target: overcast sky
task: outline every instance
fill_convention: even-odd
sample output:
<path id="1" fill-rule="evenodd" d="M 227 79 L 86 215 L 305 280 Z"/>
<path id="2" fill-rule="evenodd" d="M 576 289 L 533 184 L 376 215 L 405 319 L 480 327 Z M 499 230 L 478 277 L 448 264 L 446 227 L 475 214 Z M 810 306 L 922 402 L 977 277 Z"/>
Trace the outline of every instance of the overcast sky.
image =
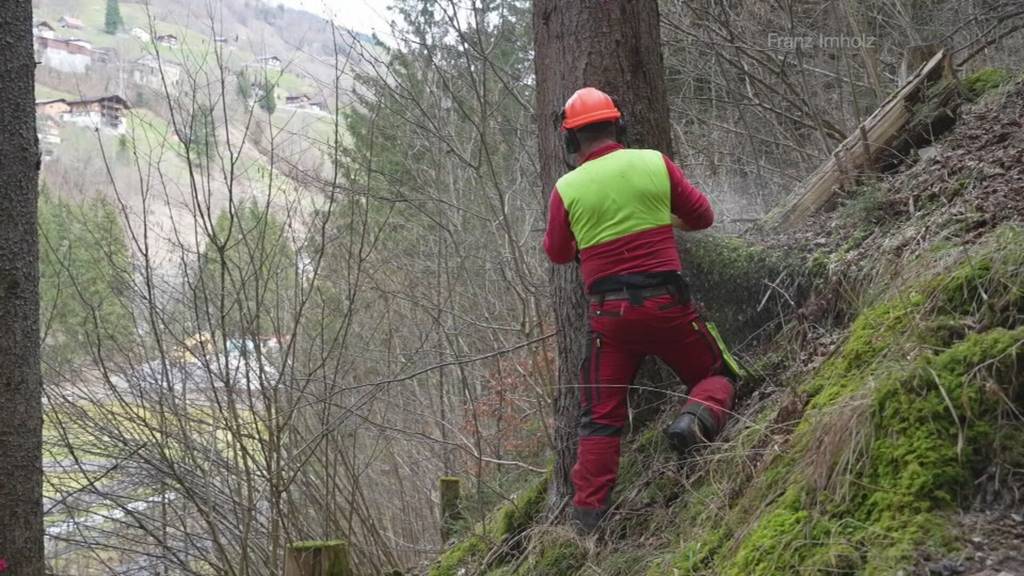
<path id="1" fill-rule="evenodd" d="M 389 29 L 388 21 L 389 15 L 387 10 L 390 0 L 280 0 L 286 5 L 306 10 L 327 17 L 332 18 L 338 23 L 344 26 L 360 32 L 370 33 L 376 30 L 380 36 L 387 38 Z"/>

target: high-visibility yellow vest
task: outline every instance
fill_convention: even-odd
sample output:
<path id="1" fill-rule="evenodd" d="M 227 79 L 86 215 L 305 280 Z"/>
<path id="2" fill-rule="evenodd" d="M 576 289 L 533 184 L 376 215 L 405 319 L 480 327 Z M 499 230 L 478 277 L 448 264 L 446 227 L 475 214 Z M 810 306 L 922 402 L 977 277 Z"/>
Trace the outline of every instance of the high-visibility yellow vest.
<path id="1" fill-rule="evenodd" d="M 655 150 L 621 149 L 584 163 L 558 180 L 556 188 L 568 213 L 572 231 L 580 250 L 631 234 L 671 224 L 671 183 L 662 153 Z"/>

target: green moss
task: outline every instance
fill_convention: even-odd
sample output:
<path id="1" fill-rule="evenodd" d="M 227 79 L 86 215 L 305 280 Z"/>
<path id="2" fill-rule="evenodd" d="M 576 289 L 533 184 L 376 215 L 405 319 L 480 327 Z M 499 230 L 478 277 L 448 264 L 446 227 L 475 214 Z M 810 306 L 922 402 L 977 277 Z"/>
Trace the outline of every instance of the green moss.
<path id="1" fill-rule="evenodd" d="M 699 537 L 691 540 L 685 540 L 679 550 L 655 562 L 646 572 L 646 576 L 674 576 L 705 573 L 709 565 L 720 552 L 726 541 L 726 531 L 722 528 L 713 528 L 709 525 L 708 530 Z"/>
<path id="2" fill-rule="evenodd" d="M 532 552 L 528 562 L 523 565 L 516 573 L 521 576 L 568 576 L 577 573 L 585 563 L 587 554 L 575 537 L 570 534 L 559 531 L 555 531 L 544 536 Z"/>
<path id="3" fill-rule="evenodd" d="M 838 355 L 826 362 L 815 377 L 805 387 L 805 391 L 815 397 L 810 404 L 811 409 L 830 406 L 839 398 L 856 391 L 863 386 L 865 372 L 882 362 L 887 354 L 901 344 L 905 334 L 924 302 L 923 296 L 912 291 L 905 295 L 873 307 L 859 315 L 852 326 L 850 334 Z"/>
<path id="4" fill-rule="evenodd" d="M 993 424 L 999 420 L 1000 396 L 994 389 L 1007 389 L 1020 363 L 1014 353 L 1024 345 L 1024 327 L 1011 331 L 998 327 L 982 334 L 972 334 L 945 352 L 925 354 L 900 372 L 892 371 L 892 364 L 879 365 L 880 381 L 873 396 L 871 422 L 874 433 L 865 458 L 854 471 L 853 489 L 841 498 L 831 498 L 826 494 L 815 494 L 808 483 L 795 484 L 760 518 L 755 529 L 743 538 L 734 561 L 720 567 L 723 574 L 750 575 L 840 573 L 890 574 L 909 563 L 919 547 L 949 548 L 954 541 L 940 515 L 955 508 L 971 491 L 973 482 L 998 448 Z M 819 397 L 839 397 L 824 390 Z M 878 375 L 869 371 L 865 379 Z"/>
<path id="5" fill-rule="evenodd" d="M 479 526 L 470 534 L 441 555 L 428 572 L 429 576 L 456 576 L 461 569 L 481 560 L 494 547 L 518 534 L 530 526 L 543 509 L 546 497 L 549 474 L 535 480 L 512 501 L 500 507 L 483 527 Z"/>
<path id="6" fill-rule="evenodd" d="M 967 257 L 961 267 L 946 278 L 941 278 L 937 281 L 941 307 L 938 312 L 947 316 L 965 316 L 992 326 L 1012 326 L 1024 317 L 1024 251 L 1019 248 L 1024 245 L 1024 231 L 1015 227 L 1003 227 L 996 232 L 988 242 L 980 256 Z"/>
<path id="7" fill-rule="evenodd" d="M 962 86 L 965 94 L 971 101 L 976 100 L 986 93 L 1007 83 L 1011 78 L 1010 74 L 1005 70 L 994 68 L 984 68 L 962 80 Z"/>
<path id="8" fill-rule="evenodd" d="M 498 510 L 493 521 L 488 528 L 488 534 L 494 538 L 499 539 L 519 533 L 530 525 L 543 509 L 545 503 L 549 481 L 549 475 L 545 475 L 532 483 L 512 502 L 507 503 Z"/>
<path id="9" fill-rule="evenodd" d="M 823 250 L 819 250 L 812 255 L 808 261 L 808 269 L 810 274 L 815 280 L 824 278 L 828 276 L 829 270 L 832 260 L 831 254 Z"/>
<path id="10" fill-rule="evenodd" d="M 1002 465 L 1009 470 L 1017 470 L 1024 469 L 1024 423 L 1017 422 L 1012 426 L 1001 427 L 995 436 L 995 440 L 992 450 L 993 463 Z"/>
<path id="11" fill-rule="evenodd" d="M 688 526 L 678 539 L 685 544 L 655 564 L 647 574 L 892 574 L 907 566 L 924 547 L 938 554 L 951 552 L 955 542 L 944 517 L 973 496 L 974 482 L 993 462 L 1016 468 L 1024 458 L 1024 425 L 1008 424 L 1004 396 L 1021 400 L 1022 387 L 1013 377 L 1023 368 L 1024 328 L 1005 329 L 992 324 L 1019 325 L 1022 318 L 1020 289 L 1024 284 L 1024 257 L 1019 229 L 999 230 L 949 273 L 938 267 L 934 278 L 915 279 L 900 291 L 862 312 L 855 320 L 846 341 L 803 388 L 813 397 L 788 449 L 756 474 L 737 502 L 726 502 L 712 491 L 692 500 L 679 522 Z M 807 463 L 824 434 L 840 437 L 830 474 L 843 474 L 842 487 L 817 484 Z M 724 519 L 699 510 L 698 500 L 729 507 Z M 759 435 L 752 431 L 749 439 L 742 435 L 730 448 L 743 453 Z M 854 406 L 854 401 L 866 411 L 864 419 L 843 419 Z M 841 456 L 845 462 L 843 470 L 834 470 Z M 935 254 L 949 262 L 948 250 Z"/>
<path id="12" fill-rule="evenodd" d="M 765 575 L 780 574 L 798 574 L 805 563 L 808 551 L 816 549 L 818 545 L 812 547 L 801 544 L 808 541 L 813 532 L 819 532 L 803 502 L 803 488 L 794 486 L 786 494 L 771 510 L 762 517 L 754 531 L 744 539 L 733 562 L 729 564 L 724 574 L 748 576 L 759 574 Z"/>
<path id="13" fill-rule="evenodd" d="M 444 553 L 430 569 L 428 573 L 429 576 L 457 576 L 462 568 L 472 561 L 482 558 L 489 548 L 487 539 L 478 534 L 471 534 Z"/>

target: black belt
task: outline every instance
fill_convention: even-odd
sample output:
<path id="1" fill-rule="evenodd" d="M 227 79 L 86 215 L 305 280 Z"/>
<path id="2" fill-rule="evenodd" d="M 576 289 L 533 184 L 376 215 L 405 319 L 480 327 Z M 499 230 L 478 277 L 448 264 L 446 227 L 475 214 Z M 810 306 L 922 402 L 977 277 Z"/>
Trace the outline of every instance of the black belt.
<path id="1" fill-rule="evenodd" d="M 625 289 L 614 291 L 589 295 L 590 302 L 600 303 L 606 301 L 622 300 L 641 301 L 651 298 L 664 295 L 678 295 L 680 292 L 677 287 L 669 285 L 663 285 L 644 288 Z"/>
<path id="2" fill-rule="evenodd" d="M 666 271 L 664 272 L 649 272 L 631 273 L 601 278 L 593 282 L 590 287 L 590 300 L 600 305 L 603 301 L 614 300 L 627 300 L 634 306 L 641 306 L 645 300 L 662 295 L 672 295 L 677 303 L 684 305 L 690 303 L 690 292 L 688 284 L 678 271 Z"/>

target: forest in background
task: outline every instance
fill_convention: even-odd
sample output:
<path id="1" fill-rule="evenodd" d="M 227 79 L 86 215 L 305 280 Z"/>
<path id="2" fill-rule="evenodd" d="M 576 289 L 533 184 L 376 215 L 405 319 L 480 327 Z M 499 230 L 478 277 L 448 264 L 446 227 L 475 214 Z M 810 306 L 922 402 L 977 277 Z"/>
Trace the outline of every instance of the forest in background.
<path id="1" fill-rule="evenodd" d="M 216 57 L 183 63 L 187 88 L 156 103 L 170 130 L 132 132 L 111 150 L 96 136 L 94 153 L 102 156 L 94 189 L 71 201 L 60 197 L 75 173 L 43 178 L 39 213 L 45 406 L 45 490 L 49 560 L 57 573 L 94 574 L 133 570 L 173 573 L 277 574 L 287 542 L 341 537 L 351 541 L 359 571 L 372 574 L 427 562 L 442 549 L 437 483 L 445 475 L 464 479 L 466 525 L 544 475 L 554 437 L 551 401 L 556 369 L 548 266 L 539 248 L 548 194 L 539 184 L 536 124 L 558 111 L 535 109 L 531 5 L 525 1 L 443 2 L 396 1 L 394 45 L 357 43 L 333 56 L 334 81 L 319 81 L 335 103 L 325 129 L 289 131 Z M 937 41 L 951 51 L 964 74 L 984 68 L 1020 68 L 1022 11 L 1016 2 L 849 1 L 821 5 L 762 2 L 662 2 L 661 14 L 664 61 L 676 160 L 711 198 L 724 230 L 739 231 L 771 209 L 820 163 L 898 85 L 899 65 L 907 46 Z M 153 206 L 174 206 L 174 217 L 152 226 Z M 352 84 L 341 80 L 354 58 L 360 62 Z"/>

